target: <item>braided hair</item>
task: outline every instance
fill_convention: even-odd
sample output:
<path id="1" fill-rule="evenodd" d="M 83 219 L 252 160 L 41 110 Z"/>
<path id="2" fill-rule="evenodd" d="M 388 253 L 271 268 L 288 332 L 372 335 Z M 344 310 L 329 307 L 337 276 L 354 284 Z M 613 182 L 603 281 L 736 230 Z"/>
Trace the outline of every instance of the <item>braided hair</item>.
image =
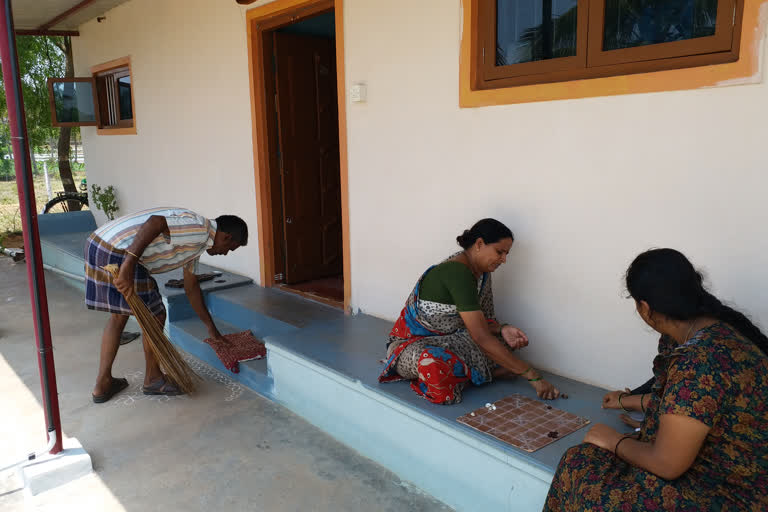
<path id="1" fill-rule="evenodd" d="M 724 304 L 704 288 L 702 276 L 682 253 L 673 249 L 665 248 L 646 251 L 635 258 L 626 273 L 626 285 L 631 297 L 638 301 L 642 300 L 648 303 L 651 309 L 679 321 L 687 321 L 703 316 L 710 316 L 730 325 L 751 341 L 766 354 L 768 354 L 768 338 L 742 313 Z"/>

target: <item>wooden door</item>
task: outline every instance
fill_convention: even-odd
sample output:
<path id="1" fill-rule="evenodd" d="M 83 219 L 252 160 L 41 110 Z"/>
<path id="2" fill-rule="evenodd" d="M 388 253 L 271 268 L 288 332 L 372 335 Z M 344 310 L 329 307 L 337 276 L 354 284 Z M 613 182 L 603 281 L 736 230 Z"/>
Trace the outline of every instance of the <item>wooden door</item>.
<path id="1" fill-rule="evenodd" d="M 284 223 L 285 253 L 285 282 L 290 284 L 342 273 L 342 239 L 337 91 L 336 86 L 335 43 L 332 39 L 275 32 L 274 39 L 277 91 L 277 106 Z"/>

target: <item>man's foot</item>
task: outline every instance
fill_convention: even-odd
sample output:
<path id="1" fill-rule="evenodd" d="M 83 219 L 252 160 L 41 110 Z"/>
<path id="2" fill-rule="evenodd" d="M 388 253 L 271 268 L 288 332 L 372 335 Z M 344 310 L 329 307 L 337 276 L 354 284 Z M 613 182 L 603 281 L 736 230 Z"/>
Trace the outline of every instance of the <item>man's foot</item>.
<path id="1" fill-rule="evenodd" d="M 144 385 L 142 389 L 144 395 L 156 395 L 175 396 L 184 394 L 177 386 L 167 381 L 165 377 L 161 377 L 151 382 L 149 385 Z"/>
<path id="2" fill-rule="evenodd" d="M 93 402 L 98 404 L 103 403 L 108 401 L 115 395 L 121 391 L 128 387 L 128 381 L 124 378 L 112 378 L 111 383 L 108 390 L 103 393 L 98 395 L 92 394 L 92 398 Z"/>

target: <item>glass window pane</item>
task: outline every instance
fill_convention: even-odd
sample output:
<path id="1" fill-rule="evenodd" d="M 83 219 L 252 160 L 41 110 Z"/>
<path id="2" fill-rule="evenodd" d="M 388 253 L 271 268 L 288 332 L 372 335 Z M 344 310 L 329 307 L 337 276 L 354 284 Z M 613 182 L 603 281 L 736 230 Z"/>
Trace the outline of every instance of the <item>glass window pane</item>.
<path id="1" fill-rule="evenodd" d="M 120 120 L 128 120 L 133 119 L 130 76 L 125 76 L 118 79 L 118 93 L 120 116 Z"/>
<path id="2" fill-rule="evenodd" d="M 715 34 L 718 0 L 606 0 L 605 16 L 604 51 L 712 36 Z"/>
<path id="3" fill-rule="evenodd" d="M 57 121 L 61 123 L 96 122 L 96 117 L 93 100 L 93 90 L 91 82 L 53 82 L 53 95 Z"/>
<path id="4" fill-rule="evenodd" d="M 496 66 L 501 66 L 571 56 L 575 56 L 577 52 L 577 0 L 497 0 Z"/>

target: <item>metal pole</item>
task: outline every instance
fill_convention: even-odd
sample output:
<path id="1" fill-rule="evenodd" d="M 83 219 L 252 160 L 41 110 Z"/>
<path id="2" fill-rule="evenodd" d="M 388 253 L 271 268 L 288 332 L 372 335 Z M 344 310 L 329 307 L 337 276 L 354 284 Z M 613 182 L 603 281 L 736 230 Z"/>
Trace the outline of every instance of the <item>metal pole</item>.
<path id="1" fill-rule="evenodd" d="M 12 13 L 11 0 L 0 0 L 0 54 L 14 157 L 14 162 L 22 222 L 28 278 L 33 307 L 33 315 L 38 353 L 38 359 L 48 440 L 55 432 L 55 442 L 50 453 L 55 454 L 62 450 L 62 438 L 59 409 L 44 272 L 35 205 L 35 200 L 25 117 Z"/>

